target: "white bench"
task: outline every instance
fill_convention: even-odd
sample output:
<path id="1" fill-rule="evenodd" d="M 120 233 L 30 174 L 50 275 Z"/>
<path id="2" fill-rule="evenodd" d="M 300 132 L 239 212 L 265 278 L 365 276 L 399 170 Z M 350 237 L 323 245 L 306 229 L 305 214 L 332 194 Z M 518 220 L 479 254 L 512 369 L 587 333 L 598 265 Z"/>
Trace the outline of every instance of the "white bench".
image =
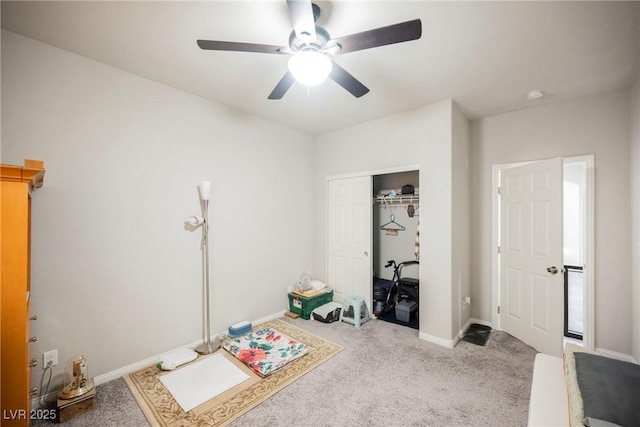
<path id="1" fill-rule="evenodd" d="M 535 358 L 528 418 L 528 426 L 569 426 L 569 406 L 568 401 L 564 367 L 562 358 L 539 353 Z"/>

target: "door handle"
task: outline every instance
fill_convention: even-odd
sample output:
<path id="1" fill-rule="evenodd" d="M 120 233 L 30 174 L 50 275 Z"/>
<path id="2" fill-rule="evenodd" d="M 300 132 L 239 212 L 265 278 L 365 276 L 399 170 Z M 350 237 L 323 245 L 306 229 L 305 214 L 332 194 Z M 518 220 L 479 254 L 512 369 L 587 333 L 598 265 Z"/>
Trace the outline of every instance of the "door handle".
<path id="1" fill-rule="evenodd" d="M 556 266 L 552 266 L 548 268 L 547 267 L 547 272 L 553 275 L 557 274 L 558 272 L 558 270 Z"/>

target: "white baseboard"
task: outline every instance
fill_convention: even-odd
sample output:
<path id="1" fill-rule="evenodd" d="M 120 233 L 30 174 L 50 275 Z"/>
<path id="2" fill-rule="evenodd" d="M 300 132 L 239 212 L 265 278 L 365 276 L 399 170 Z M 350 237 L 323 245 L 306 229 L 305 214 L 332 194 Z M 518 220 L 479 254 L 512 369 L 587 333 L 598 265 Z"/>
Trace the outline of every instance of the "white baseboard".
<path id="1" fill-rule="evenodd" d="M 619 360 L 634 363 L 639 363 L 632 355 L 618 352 L 602 348 L 595 348 L 595 352 L 600 354 L 604 356 Z M 468 324 L 475 323 L 491 327 L 494 328 L 491 322 L 486 321 L 473 318 L 469 320 Z M 469 327 L 466 324 L 465 327 Z"/>
<path id="2" fill-rule="evenodd" d="M 629 354 L 621 353 L 606 349 L 596 347 L 595 351 L 600 354 L 607 357 L 623 361 L 634 363 L 638 363 L 633 356 Z"/>
<path id="3" fill-rule="evenodd" d="M 618 352 L 602 348 L 596 348 L 594 351 L 604 356 L 623 361 L 634 363 L 639 363 L 632 355 Z M 465 330 L 472 324 L 474 323 L 486 326 L 493 328 L 492 323 L 487 321 L 471 318 L 465 325 L 458 334 L 458 338 L 460 339 Z"/>
<path id="4" fill-rule="evenodd" d="M 457 340 L 449 340 L 431 335 L 423 332 L 419 332 L 419 338 L 426 341 L 442 346 L 448 348 L 454 348 L 454 347 L 457 342 Z"/>
<path id="5" fill-rule="evenodd" d="M 419 338 L 442 346 L 448 348 L 454 348 L 462 337 L 464 333 L 469 327 L 472 323 L 480 324 L 486 326 L 492 327 L 492 323 L 490 322 L 473 318 L 470 318 L 457 333 L 456 336 L 451 339 L 450 340 L 438 337 L 422 332 L 419 333 Z"/>
<path id="6" fill-rule="evenodd" d="M 187 344 L 148 358 L 103 374 L 98 376 L 94 377 L 94 384 L 97 386 L 108 382 L 133 372 L 137 371 L 154 364 L 166 354 L 179 350 L 187 348 L 192 349 L 201 344 L 203 340 L 200 340 Z M 260 318 L 252 322 L 252 324 L 259 324 L 282 317 L 284 314 L 285 310 Z M 32 397 L 31 406 L 33 410 L 39 408 L 42 396 Z M 55 390 L 48 393 L 44 397 L 45 401 L 50 401 L 56 397 L 60 390 Z M 222 331 L 211 335 L 214 337 L 220 334 L 225 334 L 229 331 Z"/>
<path id="7" fill-rule="evenodd" d="M 255 325 L 267 322 L 276 319 L 283 317 L 286 310 L 282 310 L 273 314 L 263 317 L 253 321 L 252 324 Z"/>

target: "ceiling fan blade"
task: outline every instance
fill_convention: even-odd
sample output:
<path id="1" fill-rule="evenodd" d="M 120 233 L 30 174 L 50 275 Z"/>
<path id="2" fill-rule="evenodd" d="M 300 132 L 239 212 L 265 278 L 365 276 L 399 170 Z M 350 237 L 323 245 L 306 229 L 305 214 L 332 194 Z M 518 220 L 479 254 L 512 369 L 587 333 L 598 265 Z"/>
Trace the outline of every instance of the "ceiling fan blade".
<path id="1" fill-rule="evenodd" d="M 303 41 L 316 41 L 315 21 L 312 4 L 310 0 L 287 0 L 290 16 L 296 36 Z"/>
<path id="2" fill-rule="evenodd" d="M 333 61 L 333 67 L 329 77 L 357 98 L 362 96 L 369 92 L 369 89 L 349 73 Z"/>
<path id="3" fill-rule="evenodd" d="M 197 40 L 197 43 L 200 48 L 206 50 L 229 51 L 251 52 L 275 54 L 288 53 L 285 52 L 288 48 L 280 46 L 269 45 L 237 42 L 202 40 Z"/>
<path id="4" fill-rule="evenodd" d="M 393 44 L 419 39 L 422 33 L 421 19 L 414 20 L 366 31 L 333 39 L 341 46 L 340 54 L 344 53 Z"/>
<path id="5" fill-rule="evenodd" d="M 291 73 L 288 70 L 267 98 L 271 100 L 276 100 L 281 99 L 293 84 L 295 81 L 295 79 Z"/>

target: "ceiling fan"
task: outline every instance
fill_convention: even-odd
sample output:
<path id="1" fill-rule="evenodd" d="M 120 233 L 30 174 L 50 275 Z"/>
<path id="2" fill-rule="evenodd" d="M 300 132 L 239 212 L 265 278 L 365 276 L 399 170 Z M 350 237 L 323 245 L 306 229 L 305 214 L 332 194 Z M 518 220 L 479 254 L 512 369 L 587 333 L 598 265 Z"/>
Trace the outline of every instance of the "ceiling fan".
<path id="1" fill-rule="evenodd" d="M 287 0 L 288 9 L 293 26 L 288 47 L 260 44 L 238 42 L 207 40 L 197 40 L 198 46 L 204 50 L 233 51 L 291 55 L 287 71 L 267 98 L 273 100 L 282 98 L 295 81 L 311 86 L 321 83 L 329 77 L 357 98 L 369 92 L 368 88 L 330 58 L 336 55 L 419 39 L 422 33 L 421 20 L 417 19 L 332 39 L 327 30 L 314 24 L 320 15 L 320 7 L 308 0 Z"/>

